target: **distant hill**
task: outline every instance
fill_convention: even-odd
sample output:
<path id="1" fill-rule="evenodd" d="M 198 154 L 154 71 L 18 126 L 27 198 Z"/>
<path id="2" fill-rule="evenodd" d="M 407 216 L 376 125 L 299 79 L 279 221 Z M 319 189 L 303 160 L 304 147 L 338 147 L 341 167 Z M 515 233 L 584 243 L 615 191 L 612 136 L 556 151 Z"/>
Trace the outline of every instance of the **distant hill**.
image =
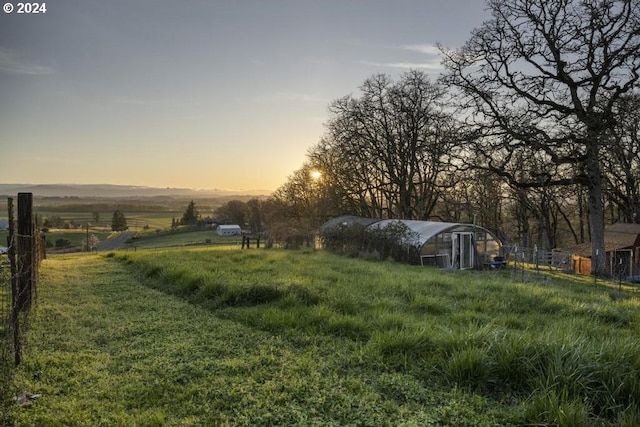
<path id="1" fill-rule="evenodd" d="M 217 189 L 205 190 L 200 190 L 185 188 L 160 188 L 137 186 L 102 184 L 0 184 L 0 196 L 14 196 L 20 192 L 30 192 L 36 197 L 76 197 L 83 198 L 88 197 L 95 198 L 118 197 L 116 198 L 132 197 L 182 196 L 187 197 L 218 197 L 238 195 L 253 195 L 257 196 L 271 194 L 266 190 L 258 190 L 238 191 Z"/>

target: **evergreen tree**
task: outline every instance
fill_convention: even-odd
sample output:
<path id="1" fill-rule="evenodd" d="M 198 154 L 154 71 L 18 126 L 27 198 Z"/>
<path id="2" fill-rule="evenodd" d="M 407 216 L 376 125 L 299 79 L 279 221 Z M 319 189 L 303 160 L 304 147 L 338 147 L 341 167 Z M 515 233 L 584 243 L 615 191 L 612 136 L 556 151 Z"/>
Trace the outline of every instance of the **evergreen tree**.
<path id="1" fill-rule="evenodd" d="M 118 210 L 116 210 L 113 214 L 112 221 L 112 225 L 111 227 L 112 231 L 124 231 L 128 229 L 126 218 L 122 212 Z"/>
<path id="2" fill-rule="evenodd" d="M 193 225 L 197 224 L 199 218 L 199 214 L 195 206 L 195 201 L 191 200 L 184 213 L 181 220 L 181 224 L 186 225 Z"/>

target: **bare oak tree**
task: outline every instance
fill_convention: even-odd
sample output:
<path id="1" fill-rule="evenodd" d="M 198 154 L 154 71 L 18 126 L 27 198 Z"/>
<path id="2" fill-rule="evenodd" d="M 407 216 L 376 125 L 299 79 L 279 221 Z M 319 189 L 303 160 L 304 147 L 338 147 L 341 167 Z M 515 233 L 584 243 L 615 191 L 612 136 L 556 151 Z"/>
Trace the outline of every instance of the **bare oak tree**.
<path id="1" fill-rule="evenodd" d="M 614 106 L 626 94 L 630 93 L 638 81 L 640 66 L 640 8 L 635 0 L 489 0 L 487 5 L 493 17 L 475 30 L 466 44 L 459 50 L 443 51 L 447 73 L 443 80 L 447 85 L 458 90 L 469 124 L 475 125 L 475 134 L 467 153 L 479 167 L 494 171 L 509 180 L 512 184 L 521 188 L 578 184 L 585 186 L 588 192 L 589 220 L 592 243 L 593 270 L 597 274 L 605 270 L 603 188 L 605 183 L 603 157 L 615 124 Z M 523 158 L 528 161 L 522 163 L 515 161 Z"/>
<path id="2" fill-rule="evenodd" d="M 614 219 L 618 219 L 628 222 L 640 223 L 640 94 L 636 93 L 630 96 L 626 96 L 619 102 L 616 114 L 616 126 L 614 130 L 613 141 L 605 157 L 606 174 L 609 184 L 606 190 L 607 198 L 616 210 Z"/>
<path id="3" fill-rule="evenodd" d="M 316 233 L 322 223 L 340 213 L 340 208 L 336 207 L 336 197 L 326 176 L 325 171 L 316 169 L 316 165 L 306 161 L 301 168 L 297 170 L 288 178 L 287 182 L 278 188 L 269 198 L 269 213 L 267 220 L 270 230 L 275 227 L 292 229 L 297 233 L 312 234 Z"/>
<path id="4" fill-rule="evenodd" d="M 424 73 L 415 70 L 404 74 L 399 81 L 394 82 L 387 75 L 376 75 L 366 80 L 360 88 L 360 97 L 347 96 L 333 102 L 329 108 L 332 116 L 327 124 L 328 133 L 321 143 L 311 154 L 312 162 L 323 165 L 339 190 L 356 202 L 359 213 L 377 217 L 391 217 L 409 219 L 428 219 L 440 196 L 439 179 L 446 170 L 446 161 L 451 145 L 452 119 L 443 111 L 442 102 L 444 93 L 442 88 L 430 82 Z"/>

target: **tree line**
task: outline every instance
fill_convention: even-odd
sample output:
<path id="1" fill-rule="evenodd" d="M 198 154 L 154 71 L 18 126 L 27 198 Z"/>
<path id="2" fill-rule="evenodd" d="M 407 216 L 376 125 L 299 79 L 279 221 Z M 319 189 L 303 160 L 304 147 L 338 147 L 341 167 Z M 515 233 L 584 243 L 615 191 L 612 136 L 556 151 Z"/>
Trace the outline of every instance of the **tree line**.
<path id="1" fill-rule="evenodd" d="M 466 43 L 456 50 L 440 46 L 445 72 L 434 82 L 424 73 L 413 69 L 395 81 L 383 73 L 366 78 L 357 95 L 348 95 L 331 102 L 325 135 L 308 151 L 307 160 L 267 201 L 271 209 L 269 229 L 280 224 L 304 231 L 316 228 L 324 220 L 344 213 L 370 217 L 475 222 L 497 232 L 503 239 L 525 246 L 536 244 L 549 248 L 592 241 L 593 270 L 604 271 L 604 242 L 604 225 L 618 221 L 640 222 L 640 94 L 637 83 L 640 73 L 640 10 L 634 0 L 567 0 L 552 2 L 533 0 L 491 0 L 486 3 L 492 17 L 474 30 Z"/>
<path id="2" fill-rule="evenodd" d="M 604 272 L 604 230 L 605 225 L 619 221 L 640 223 L 640 18 L 636 0 L 487 0 L 490 18 L 472 32 L 464 46 L 454 49 L 439 46 L 445 71 L 434 81 L 422 71 L 412 70 L 395 79 L 380 73 L 367 78 L 356 93 L 330 102 L 326 131 L 308 152 L 306 162 L 266 200 L 232 201 L 215 211 L 225 222 L 238 223 L 255 234 L 268 229 L 272 239 L 294 245 L 309 241 L 323 222 L 338 215 L 349 214 L 370 217 L 471 222 L 487 227 L 512 244 L 550 249 L 590 241 L 594 272 Z M 173 223 L 189 223 L 195 221 L 193 207 Z"/>

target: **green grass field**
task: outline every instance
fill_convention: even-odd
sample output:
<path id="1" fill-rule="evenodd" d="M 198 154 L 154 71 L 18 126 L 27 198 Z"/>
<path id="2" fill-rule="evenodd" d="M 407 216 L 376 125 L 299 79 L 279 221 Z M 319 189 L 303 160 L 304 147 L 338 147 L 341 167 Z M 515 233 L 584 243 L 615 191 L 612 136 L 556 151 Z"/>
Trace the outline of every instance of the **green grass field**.
<path id="1" fill-rule="evenodd" d="M 129 245 L 138 249 L 152 249 L 182 246 L 205 245 L 230 246 L 234 248 L 239 248 L 241 244 L 241 237 L 237 236 L 217 236 L 215 231 L 211 229 L 206 230 L 184 231 L 179 231 L 173 232 L 169 231 L 165 231 L 158 233 L 151 231 L 139 233 L 137 238 Z"/>
<path id="2" fill-rule="evenodd" d="M 640 424 L 640 302 L 630 295 L 617 293 L 615 289 L 558 279 L 542 284 L 514 283 L 507 272 L 453 272 L 338 257 L 324 251 L 236 250 L 184 246 L 178 248 L 53 257 L 42 265 L 39 301 L 29 329 L 29 344 L 24 364 L 17 373 L 14 389 L 43 395 L 28 409 L 13 406 L 6 423 L 17 425 L 142 425 L 329 425 L 512 426 L 535 425 L 584 426 L 631 426 Z"/>
<path id="3" fill-rule="evenodd" d="M 50 246 L 54 246 L 56 241 L 59 239 L 64 239 L 70 241 L 72 246 L 81 247 L 87 236 L 86 231 L 75 229 L 70 230 L 51 230 L 46 235 L 46 240 Z M 94 230 L 90 228 L 89 233 L 94 235 L 101 241 L 107 239 L 111 235 L 111 231 Z"/>
<path id="4" fill-rule="evenodd" d="M 139 231 L 145 228 L 156 229 L 165 229 L 170 227 L 172 218 L 181 218 L 182 212 L 146 211 L 126 211 L 124 212 L 129 228 L 135 231 Z M 73 221 L 73 223 L 80 226 L 89 223 L 96 229 L 110 230 L 113 211 L 99 211 L 99 221 L 96 223 L 90 210 L 84 211 L 71 211 L 67 212 L 61 211 L 49 211 L 40 209 L 36 212 L 45 219 L 52 216 L 57 216 L 61 218 L 65 221 Z"/>

